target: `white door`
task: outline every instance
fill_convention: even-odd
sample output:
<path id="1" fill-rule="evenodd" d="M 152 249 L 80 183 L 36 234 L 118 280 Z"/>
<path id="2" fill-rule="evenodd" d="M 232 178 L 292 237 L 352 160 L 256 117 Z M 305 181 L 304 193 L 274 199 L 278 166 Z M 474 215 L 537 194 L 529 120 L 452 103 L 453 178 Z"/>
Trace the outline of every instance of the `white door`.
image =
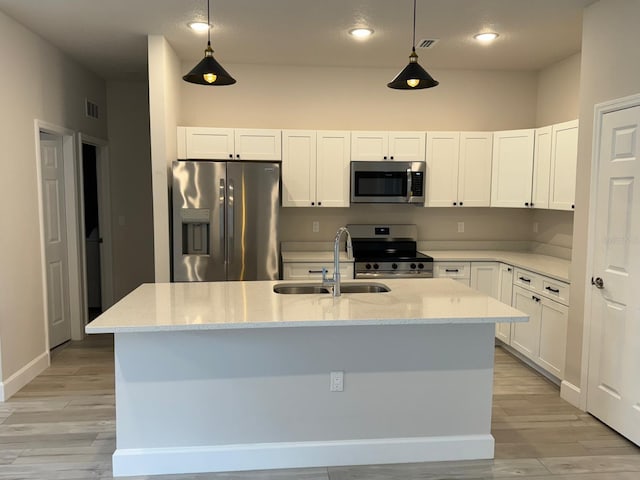
<path id="1" fill-rule="evenodd" d="M 346 131 L 317 131 L 317 154 L 316 181 L 317 205 L 321 207 L 348 207 L 350 203 L 349 191 L 350 171 L 350 133 Z"/>
<path id="2" fill-rule="evenodd" d="M 389 160 L 410 161 L 425 161 L 425 150 L 426 146 L 425 142 L 426 138 L 425 132 L 397 132 L 389 132 L 388 137 L 388 146 Z"/>
<path id="3" fill-rule="evenodd" d="M 517 309 L 529 315 L 529 321 L 522 323 L 513 323 L 511 333 L 511 346 L 531 359 L 536 359 L 539 354 L 540 328 L 541 317 L 540 298 L 529 291 L 518 286 L 514 286 L 512 306 Z"/>
<path id="4" fill-rule="evenodd" d="M 460 132 L 427 132 L 427 150 L 426 154 L 427 172 L 427 195 L 425 206 L 430 207 L 448 207 L 457 206 L 458 200 L 458 167 L 460 136 Z"/>
<path id="5" fill-rule="evenodd" d="M 578 141 L 578 120 L 553 125 L 550 179 L 549 204 L 549 208 L 553 209 L 568 210 L 573 210 L 575 207 L 575 187 Z"/>
<path id="6" fill-rule="evenodd" d="M 489 207 L 491 198 L 491 174 L 493 134 L 488 132 L 460 132 L 460 152 L 458 166 L 458 200 L 460 206 Z"/>
<path id="7" fill-rule="evenodd" d="M 375 161 L 388 160 L 388 133 L 376 131 L 355 131 L 351 133 L 351 160 L 360 161 Z"/>
<path id="8" fill-rule="evenodd" d="M 258 161 L 280 161 L 282 158 L 282 139 L 281 130 L 273 129 L 235 129 L 234 136 L 235 160 Z"/>
<path id="9" fill-rule="evenodd" d="M 551 159 L 552 126 L 535 129 L 534 156 L 532 194 L 532 203 L 537 208 L 549 208 L 549 195 Z"/>
<path id="10" fill-rule="evenodd" d="M 531 202 L 532 175 L 533 171 L 534 130 L 528 130 L 521 130 L 494 132 L 493 145 L 491 199 L 491 206 L 498 207 L 507 207 L 522 208 L 529 207 Z"/>
<path id="11" fill-rule="evenodd" d="M 640 279 L 640 193 L 636 184 L 640 179 L 640 105 L 632 108 L 605 113 L 602 117 L 602 128 L 599 134 L 600 146 L 597 152 L 597 181 L 593 260 L 594 285 L 592 294 L 587 403 L 588 411 L 636 443 L 640 444 L 640 297 L 637 292 Z"/>
<path id="12" fill-rule="evenodd" d="M 511 266 L 504 264 L 500 264 L 499 281 L 499 287 L 500 291 L 499 300 L 507 305 L 511 305 L 513 289 L 513 269 Z M 505 343 L 510 345 L 511 339 L 511 323 L 496 323 L 496 337 Z"/>
<path id="13" fill-rule="evenodd" d="M 192 159 L 216 159 L 221 160 L 234 158 L 234 129 L 195 127 L 187 127 L 185 130 L 185 137 L 186 151 L 185 158 Z"/>
<path id="14" fill-rule="evenodd" d="M 316 201 L 316 132 L 305 130 L 286 130 L 282 131 L 283 143 L 282 178 L 282 207 L 307 207 L 314 206 Z"/>
<path id="15" fill-rule="evenodd" d="M 47 134 L 46 139 L 41 137 L 41 161 L 44 223 L 45 255 L 47 290 L 47 306 L 49 329 L 49 347 L 52 348 L 63 343 L 71 338 L 70 302 L 69 297 L 69 272 L 67 252 L 67 234 L 65 199 L 63 149 L 62 138 L 53 139 Z"/>

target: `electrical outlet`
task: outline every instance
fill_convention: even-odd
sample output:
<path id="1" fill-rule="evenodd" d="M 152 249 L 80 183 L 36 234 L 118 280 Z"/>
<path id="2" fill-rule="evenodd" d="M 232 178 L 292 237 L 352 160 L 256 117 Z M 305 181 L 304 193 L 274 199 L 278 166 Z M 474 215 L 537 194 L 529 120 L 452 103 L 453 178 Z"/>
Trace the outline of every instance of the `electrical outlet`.
<path id="1" fill-rule="evenodd" d="M 539 229 L 539 224 L 538 222 L 534 222 L 533 225 L 533 231 L 534 233 L 538 233 Z"/>
<path id="2" fill-rule="evenodd" d="M 314 233 L 318 233 L 319 231 L 319 221 L 313 221 L 312 224 L 312 232 Z"/>
<path id="3" fill-rule="evenodd" d="M 334 371 L 330 373 L 330 391 L 335 392 L 342 392 L 344 389 L 344 371 Z"/>
<path id="4" fill-rule="evenodd" d="M 464 233 L 464 222 L 458 222 L 457 225 L 457 232 L 460 233 Z"/>

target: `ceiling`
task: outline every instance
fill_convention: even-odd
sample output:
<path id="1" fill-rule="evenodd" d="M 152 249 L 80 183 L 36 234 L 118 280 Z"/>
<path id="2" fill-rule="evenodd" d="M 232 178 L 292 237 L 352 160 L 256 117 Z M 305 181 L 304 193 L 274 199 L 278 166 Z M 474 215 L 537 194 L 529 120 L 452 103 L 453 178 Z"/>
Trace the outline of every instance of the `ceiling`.
<path id="1" fill-rule="evenodd" d="M 409 0 L 211 0 L 213 30 L 212 43 L 216 58 L 223 64 L 263 64 L 321 66 L 396 67 L 399 71 L 407 62 L 411 47 L 413 2 Z M 580 51 L 581 41 L 582 9 L 595 0 L 417 0 L 416 40 L 435 37 L 440 40 L 432 49 L 418 50 L 420 62 L 426 69 L 538 70 Z M 187 22 L 206 19 L 206 0 L 0 0 L 0 9 L 102 77 L 108 79 L 124 79 L 144 76 L 146 71 L 146 35 L 164 34 L 181 59 L 195 63 L 202 57 L 207 34 L 196 34 L 187 27 Z M 492 29 L 501 35 L 491 46 L 480 45 L 471 38 L 474 33 Z M 368 41 L 357 41 L 346 33 L 355 26 L 368 26 L 376 31 Z"/>

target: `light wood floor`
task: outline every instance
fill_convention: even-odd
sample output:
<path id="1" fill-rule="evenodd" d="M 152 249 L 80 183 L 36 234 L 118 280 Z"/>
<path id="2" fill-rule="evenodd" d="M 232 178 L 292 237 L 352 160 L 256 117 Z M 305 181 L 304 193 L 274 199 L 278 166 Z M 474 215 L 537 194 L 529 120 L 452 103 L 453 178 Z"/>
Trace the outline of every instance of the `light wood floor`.
<path id="1" fill-rule="evenodd" d="M 560 399 L 558 388 L 499 348 L 496 352 L 493 426 L 492 430 L 496 441 L 496 460 L 405 464 L 400 465 L 321 468 L 278 471 L 145 477 L 157 480 L 215 479 L 238 480 L 269 480 L 282 479 L 319 480 L 453 480 L 508 479 L 529 480 L 640 480 L 640 449 L 589 415 L 581 412 Z M 111 479 L 111 455 L 115 448 L 113 340 L 109 336 L 91 336 L 83 342 L 73 342 L 53 353 L 51 367 L 4 404 L 0 403 L 0 480 Z M 144 477 L 127 477 L 138 480 Z"/>

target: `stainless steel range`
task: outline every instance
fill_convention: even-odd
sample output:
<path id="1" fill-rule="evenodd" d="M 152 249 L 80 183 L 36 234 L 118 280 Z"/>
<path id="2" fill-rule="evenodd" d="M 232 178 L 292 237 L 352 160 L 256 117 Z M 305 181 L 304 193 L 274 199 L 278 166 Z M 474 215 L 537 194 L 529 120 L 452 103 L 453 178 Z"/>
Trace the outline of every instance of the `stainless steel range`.
<path id="1" fill-rule="evenodd" d="M 369 225 L 353 224 L 346 226 L 351 234 L 355 264 L 355 278 L 433 278 L 433 258 L 417 251 L 417 225 Z"/>

